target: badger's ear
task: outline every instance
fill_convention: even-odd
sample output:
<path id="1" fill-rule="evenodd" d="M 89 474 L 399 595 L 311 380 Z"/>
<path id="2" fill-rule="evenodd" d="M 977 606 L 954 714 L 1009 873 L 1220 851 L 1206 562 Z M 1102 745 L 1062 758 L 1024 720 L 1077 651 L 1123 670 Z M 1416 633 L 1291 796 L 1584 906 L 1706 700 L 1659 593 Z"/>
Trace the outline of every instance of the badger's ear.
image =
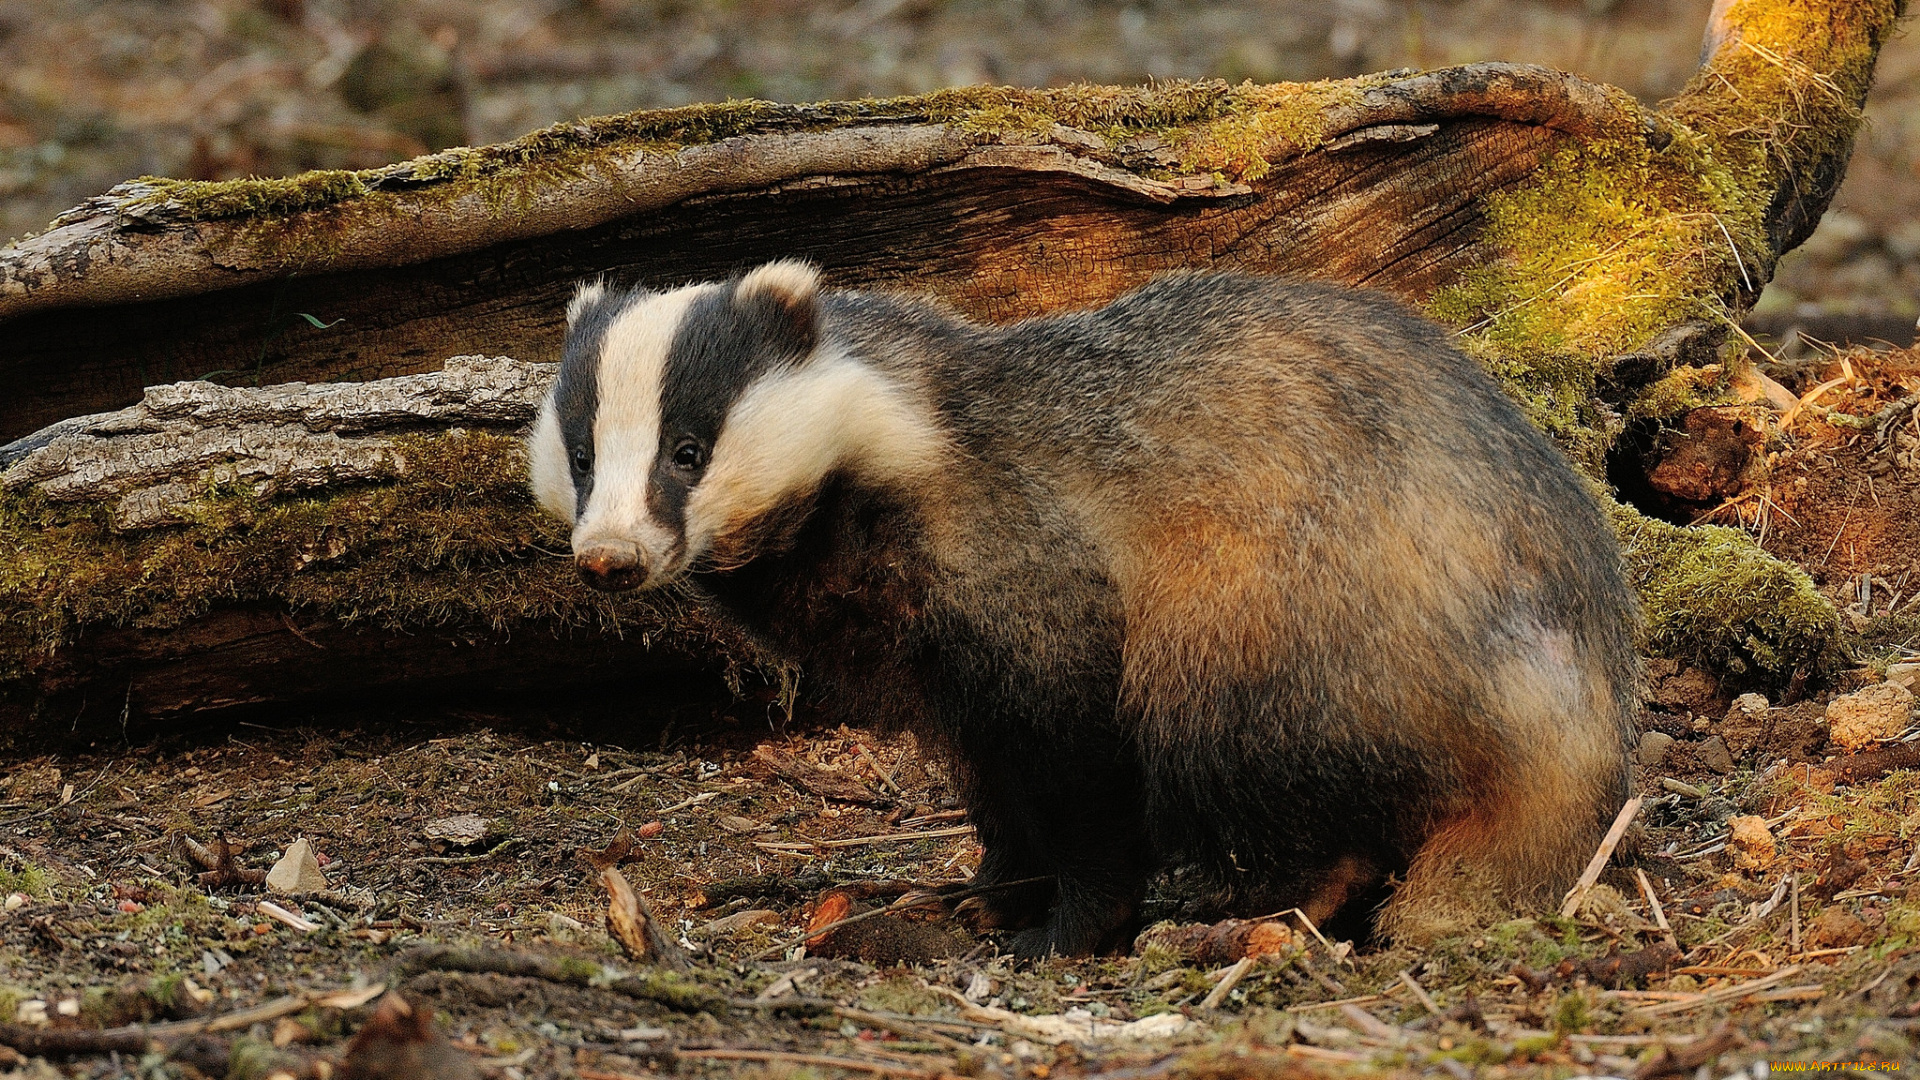
<path id="1" fill-rule="evenodd" d="M 820 284 L 820 271 L 814 264 L 799 260 L 780 260 L 756 267 L 740 279 L 734 295 L 735 306 L 742 312 L 763 313 L 770 316 L 775 332 L 802 357 L 811 352 L 816 339 L 817 301 Z"/>
<path id="2" fill-rule="evenodd" d="M 583 282 L 579 284 L 574 295 L 567 308 L 567 319 L 569 327 L 575 325 L 585 313 L 606 295 L 607 291 L 604 281 L 596 280 L 592 282 Z"/>

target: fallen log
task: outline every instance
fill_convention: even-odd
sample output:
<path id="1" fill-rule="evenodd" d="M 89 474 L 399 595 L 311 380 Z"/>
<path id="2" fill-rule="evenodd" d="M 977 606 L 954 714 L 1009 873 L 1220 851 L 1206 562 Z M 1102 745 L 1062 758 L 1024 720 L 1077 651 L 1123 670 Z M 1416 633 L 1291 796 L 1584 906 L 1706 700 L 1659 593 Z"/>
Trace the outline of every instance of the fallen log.
<path id="1" fill-rule="evenodd" d="M 1599 478 L 1624 417 L 1659 421 L 1723 401 L 1723 333 L 1820 217 L 1844 170 L 1878 48 L 1900 11 L 1896 1 L 1738 0 L 1717 5 L 1701 73 L 1659 110 L 1567 74 L 1502 63 L 1302 85 L 1172 83 L 1143 88 L 963 89 L 904 99 L 797 106 L 747 101 L 563 124 L 499 146 L 449 151 L 378 170 L 211 183 L 146 179 L 122 185 L 0 252 L 0 437 L 21 439 L 1 451 L 0 538 L 15 553 L 0 568 L 0 715 L 80 715 L 88 724 L 349 691 L 555 685 L 623 673 L 658 682 L 759 661 L 691 610 L 591 594 L 572 581 L 563 536 L 530 509 L 516 439 L 575 281 L 597 275 L 655 285 L 721 275 L 764 257 L 802 255 L 822 263 L 831 283 L 924 289 L 988 320 L 1098 303 L 1171 268 L 1208 267 L 1305 274 L 1391 290 L 1441 318 L 1576 460 Z M 1778 678 L 1831 661 L 1839 624 L 1803 572 L 1766 556 L 1738 531 L 1672 527 L 1615 506 L 1657 652 Z M 315 382 L 372 376 L 428 379 L 324 388 Z M 462 361 L 438 375 L 444 358 L 505 353 L 516 363 Z M 192 375 L 237 385 L 159 386 Z"/>
<path id="2" fill-rule="evenodd" d="M 727 665 L 755 664 L 753 649 L 684 604 L 596 593 L 577 585 L 562 532 L 530 509 L 518 436 L 553 376 L 553 366 L 463 356 L 440 372 L 370 383 L 239 388 L 192 382 L 155 388 L 135 407 L 63 423 L 0 450 L 0 540 L 12 553 L 0 567 L 0 716 L 54 715 L 78 732 L 119 727 L 132 718 L 289 700 L 365 700 L 404 688 L 427 695 L 592 686 L 614 679 L 650 684 L 657 699 L 690 682 L 705 697 L 722 694 Z"/>

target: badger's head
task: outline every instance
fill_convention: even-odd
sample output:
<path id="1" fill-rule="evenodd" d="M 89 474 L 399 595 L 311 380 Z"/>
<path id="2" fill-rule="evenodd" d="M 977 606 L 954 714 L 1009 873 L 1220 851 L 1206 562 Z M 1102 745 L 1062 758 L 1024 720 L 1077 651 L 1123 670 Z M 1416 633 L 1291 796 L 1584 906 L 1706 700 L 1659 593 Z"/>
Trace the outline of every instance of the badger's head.
<path id="1" fill-rule="evenodd" d="M 941 440 L 901 385 L 822 339 L 817 268 L 793 260 L 768 263 L 731 282 L 690 286 L 665 292 L 610 290 L 598 284 L 582 286 L 571 304 L 560 375 L 534 425 L 529 448 L 533 491 L 543 507 L 573 524 L 572 544 L 577 566 L 586 582 L 609 591 L 666 584 L 694 567 L 737 564 L 751 559 L 773 520 L 787 520 L 836 471 L 877 481 L 933 468 Z"/>

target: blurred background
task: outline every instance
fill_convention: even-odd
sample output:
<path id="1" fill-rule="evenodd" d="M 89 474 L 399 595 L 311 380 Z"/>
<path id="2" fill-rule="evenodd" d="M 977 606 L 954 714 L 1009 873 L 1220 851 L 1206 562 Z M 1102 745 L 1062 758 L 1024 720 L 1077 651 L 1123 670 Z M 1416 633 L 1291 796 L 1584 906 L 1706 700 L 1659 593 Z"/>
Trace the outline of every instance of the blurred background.
<path id="1" fill-rule="evenodd" d="M 1303 80 L 1494 59 L 1547 64 L 1620 86 L 1651 103 L 1677 90 L 1694 67 L 1709 0 L 714 0 L 0 0 L 0 239 L 36 231 L 62 209 L 143 173 L 210 179 L 380 165 L 448 146 L 500 141 L 557 121 L 634 109 L 748 97 L 793 101 L 907 94 L 974 82 L 1032 85 L 1180 78 Z M 1920 42 L 1902 37 L 1885 51 L 1866 129 L 1834 211 L 1805 249 L 1789 257 L 1762 308 L 1778 318 L 1812 320 L 1846 315 L 1857 326 L 1908 327 L 1920 313 Z"/>

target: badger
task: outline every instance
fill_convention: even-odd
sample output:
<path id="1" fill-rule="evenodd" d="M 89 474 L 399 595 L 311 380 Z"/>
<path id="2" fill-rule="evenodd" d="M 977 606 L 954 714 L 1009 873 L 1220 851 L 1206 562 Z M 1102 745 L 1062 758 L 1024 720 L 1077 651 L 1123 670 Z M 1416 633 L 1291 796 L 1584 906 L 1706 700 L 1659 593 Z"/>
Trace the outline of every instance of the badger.
<path id="1" fill-rule="evenodd" d="M 1092 954 L 1126 942 L 1154 874 L 1174 870 L 1244 909 L 1289 910 L 1406 939 L 1427 938 L 1566 888 L 1629 793 L 1628 739 L 1637 699 L 1635 607 L 1612 536 L 1579 474 L 1446 333 L 1386 296 L 1327 284 L 1234 274 L 1173 273 L 1097 309 L 985 326 L 912 295 L 823 289 L 817 267 L 783 259 L 727 280 L 659 291 L 583 285 L 569 306 L 561 370 L 530 434 L 531 485 L 539 505 L 571 524 L 573 556 L 586 584 L 605 590 L 680 588 L 825 684 L 848 720 L 908 728 L 949 761 L 983 850 L 962 914 L 978 929 L 1006 930 L 1017 955 Z"/>

